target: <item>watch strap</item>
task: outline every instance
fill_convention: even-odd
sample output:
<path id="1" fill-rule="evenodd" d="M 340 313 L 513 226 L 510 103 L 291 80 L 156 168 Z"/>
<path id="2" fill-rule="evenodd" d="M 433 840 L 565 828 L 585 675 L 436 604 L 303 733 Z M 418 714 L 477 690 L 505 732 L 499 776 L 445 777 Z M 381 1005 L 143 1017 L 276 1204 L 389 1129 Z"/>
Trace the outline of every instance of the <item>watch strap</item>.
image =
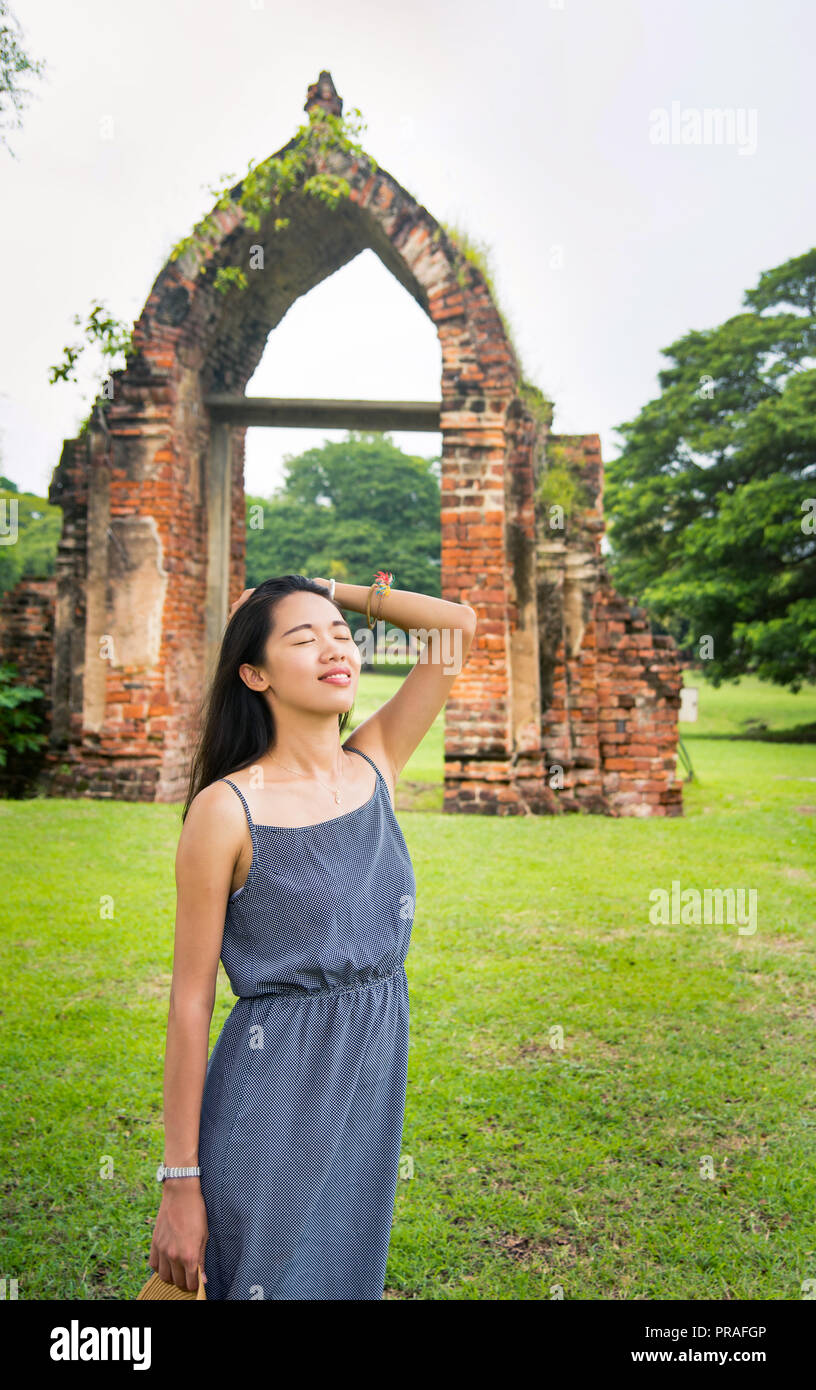
<path id="1" fill-rule="evenodd" d="M 167 1166 L 161 1161 L 157 1171 L 157 1180 L 162 1182 L 167 1178 L 186 1177 L 201 1176 L 202 1170 L 200 1166 Z"/>

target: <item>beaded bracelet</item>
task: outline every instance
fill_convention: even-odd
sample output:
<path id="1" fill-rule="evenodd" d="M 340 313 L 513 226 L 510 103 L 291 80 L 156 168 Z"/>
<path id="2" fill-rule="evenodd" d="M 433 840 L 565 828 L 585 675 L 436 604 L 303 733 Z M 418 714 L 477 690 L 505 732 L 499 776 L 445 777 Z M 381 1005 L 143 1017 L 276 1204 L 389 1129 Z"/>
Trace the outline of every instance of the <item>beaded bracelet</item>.
<path id="1" fill-rule="evenodd" d="M 368 629 L 373 627 L 370 610 L 372 597 L 375 592 L 380 595 L 380 602 L 375 622 L 379 617 L 385 595 L 391 591 L 391 587 L 394 576 L 391 572 L 381 570 L 376 573 L 374 581 L 369 590 L 366 613 Z"/>

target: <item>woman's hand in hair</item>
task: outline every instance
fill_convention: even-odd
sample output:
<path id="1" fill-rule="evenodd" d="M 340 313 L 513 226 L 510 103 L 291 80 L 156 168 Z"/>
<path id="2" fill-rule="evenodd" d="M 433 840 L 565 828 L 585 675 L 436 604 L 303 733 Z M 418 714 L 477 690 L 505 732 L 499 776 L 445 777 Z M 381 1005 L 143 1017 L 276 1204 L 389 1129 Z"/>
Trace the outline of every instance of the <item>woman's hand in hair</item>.
<path id="1" fill-rule="evenodd" d="M 237 609 L 254 591 L 254 588 L 249 588 L 244 590 L 238 599 L 231 606 L 229 613 L 228 621 L 230 620 Z"/>

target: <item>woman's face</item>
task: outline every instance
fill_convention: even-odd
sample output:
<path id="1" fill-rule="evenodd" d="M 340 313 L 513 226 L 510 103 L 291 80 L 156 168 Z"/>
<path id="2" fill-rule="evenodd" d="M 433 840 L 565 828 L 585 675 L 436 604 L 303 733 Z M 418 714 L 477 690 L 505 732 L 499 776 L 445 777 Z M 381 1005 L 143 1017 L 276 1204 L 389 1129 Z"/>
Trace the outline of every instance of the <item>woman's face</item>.
<path id="1" fill-rule="evenodd" d="M 356 694 L 361 666 L 361 655 L 350 628 L 333 603 L 317 594 L 301 591 L 288 595 L 278 603 L 274 616 L 274 628 L 267 641 L 262 670 L 265 682 L 250 684 L 252 689 L 267 688 L 273 698 L 273 705 L 336 714 L 351 708 Z M 241 670 L 248 676 L 254 669 L 245 665 Z M 339 668 L 348 675 L 329 676 Z"/>

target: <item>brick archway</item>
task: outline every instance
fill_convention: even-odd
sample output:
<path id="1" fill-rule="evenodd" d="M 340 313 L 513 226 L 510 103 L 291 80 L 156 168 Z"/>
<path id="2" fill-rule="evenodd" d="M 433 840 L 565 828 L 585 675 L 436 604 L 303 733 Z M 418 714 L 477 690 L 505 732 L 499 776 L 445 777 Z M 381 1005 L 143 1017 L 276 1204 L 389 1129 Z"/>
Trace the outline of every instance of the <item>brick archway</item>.
<path id="1" fill-rule="evenodd" d="M 679 811 L 680 793 L 669 772 L 680 678 L 671 652 L 662 659 L 662 694 L 644 678 L 641 706 L 672 708 L 659 748 L 650 737 L 647 768 L 604 768 L 597 707 L 585 714 L 595 731 L 593 750 L 567 737 L 553 710 L 595 630 L 601 583 L 600 453 L 592 454 L 594 436 L 582 437 L 596 485 L 590 547 L 578 533 L 578 567 L 568 541 L 549 549 L 534 494 L 547 427 L 525 404 L 517 362 L 484 277 L 452 244 L 438 223 L 390 174 L 338 149 L 326 157 L 325 168 L 348 179 L 350 196 L 333 209 L 296 190 L 271 215 L 290 219 L 281 231 L 249 230 L 239 206 L 214 213 L 221 237 L 204 265 L 187 257 L 163 267 L 134 329 L 132 355 L 78 439 L 66 442 L 48 494 L 65 512 L 58 558 L 49 786 L 54 793 L 177 802 L 185 796 L 195 710 L 232 599 L 242 590 L 244 575 L 243 428 L 224 425 L 211 403 L 214 395 L 243 393 L 272 332 L 293 302 L 369 247 L 432 319 L 441 344 L 442 372 L 438 426 L 442 435 L 442 594 L 473 605 L 480 617 L 479 635 L 445 710 L 445 809 L 493 813 L 558 811 L 570 807 L 639 814 Z M 250 266 L 263 247 L 263 270 L 247 270 L 249 289 L 225 297 L 212 286 L 219 265 Z M 554 791 L 546 778 L 548 720 L 553 747 L 566 761 L 564 788 Z M 325 72 L 306 100 L 339 112 L 341 103 Z M 637 772 L 623 792 L 620 776 Z"/>

